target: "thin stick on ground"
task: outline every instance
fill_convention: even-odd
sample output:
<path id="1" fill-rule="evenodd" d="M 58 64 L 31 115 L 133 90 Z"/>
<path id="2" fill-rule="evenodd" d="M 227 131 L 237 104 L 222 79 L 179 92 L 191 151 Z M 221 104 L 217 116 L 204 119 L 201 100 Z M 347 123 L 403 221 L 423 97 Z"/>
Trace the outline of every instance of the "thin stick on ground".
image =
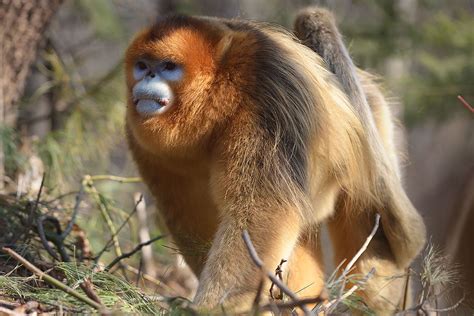
<path id="1" fill-rule="evenodd" d="M 465 293 L 463 293 L 462 297 L 454 304 L 452 306 L 444 308 L 439 308 L 433 309 L 425 307 L 424 310 L 430 312 L 437 312 L 435 313 L 446 312 L 451 311 L 457 309 L 460 305 L 465 299 Z"/>
<path id="2" fill-rule="evenodd" d="M 113 221 L 109 211 L 109 208 L 105 202 L 97 189 L 94 185 L 94 177 L 87 175 L 83 177 L 83 185 L 88 193 L 92 195 L 99 209 L 104 220 L 110 231 L 112 238 L 113 243 L 114 251 L 117 257 L 119 257 L 123 254 L 118 237 L 118 232 Z M 129 281 L 125 270 L 120 264 L 119 266 L 121 271 L 124 278 Z M 114 176 L 110 176 L 108 179 L 110 180 Z"/>
<path id="3" fill-rule="evenodd" d="M 38 234 L 43 245 L 45 249 L 52 258 L 58 261 L 59 261 L 59 258 L 50 246 L 45 234 L 44 230 L 43 221 L 43 217 L 41 216 L 36 220 Z"/>
<path id="4" fill-rule="evenodd" d="M 242 231 L 242 236 L 250 256 L 255 265 L 273 282 L 289 297 L 294 301 L 300 301 L 297 295 L 292 291 L 280 280 L 272 273 L 265 269 L 263 262 L 259 257 L 254 247 L 247 230 Z M 302 309 L 305 315 L 311 315 L 311 312 L 305 304 L 299 304 L 298 307 Z"/>
<path id="5" fill-rule="evenodd" d="M 272 311 L 274 307 L 278 308 L 279 310 L 284 309 L 292 309 L 300 306 L 304 304 L 304 305 L 309 304 L 317 304 L 323 302 L 326 298 L 319 296 L 318 297 L 306 298 L 298 300 L 286 302 L 278 303 L 274 303 L 265 305 L 260 308 L 260 311 Z"/>
<path id="6" fill-rule="evenodd" d="M 132 217 L 137 211 L 138 205 L 141 203 L 142 199 L 138 199 L 140 200 L 137 200 L 132 211 L 123 222 L 119 227 L 116 232 L 116 235 L 112 235 L 109 240 L 105 243 L 105 245 L 98 253 L 94 259 L 95 263 L 97 264 L 101 257 L 110 246 L 113 242 L 114 239 L 123 228 L 129 222 Z M 140 197 L 143 198 L 143 195 Z"/>
<path id="7" fill-rule="evenodd" d="M 134 200 L 136 207 L 136 211 L 138 223 L 138 232 L 139 242 L 141 243 L 151 239 L 150 233 L 148 228 L 148 224 L 146 208 L 146 203 L 142 193 L 136 192 L 134 195 Z M 143 271 L 148 274 L 154 275 L 156 270 L 153 259 L 153 252 L 151 246 L 147 246 L 142 249 L 142 258 L 140 267 L 143 267 Z"/>
<path id="8" fill-rule="evenodd" d="M 125 253 L 120 256 L 116 257 L 105 269 L 105 271 L 108 271 L 122 260 L 130 257 L 141 250 L 144 247 L 153 243 L 154 242 L 159 240 L 165 237 L 164 235 L 160 235 L 146 242 L 138 244 L 132 251 Z"/>
<path id="9" fill-rule="evenodd" d="M 76 196 L 76 199 L 74 208 L 72 213 L 71 218 L 66 228 L 61 235 L 61 237 L 63 240 L 69 235 L 72 230 L 75 223 L 75 222 L 82 199 L 85 192 L 84 184 L 82 182 L 81 185 L 79 192 Z"/>
<path id="10" fill-rule="evenodd" d="M 444 308 L 430 308 L 425 306 L 427 302 L 427 300 L 425 300 L 421 303 L 415 306 L 408 309 L 404 310 L 405 313 L 412 312 L 420 312 L 420 311 L 426 314 L 430 312 L 436 313 L 440 313 L 452 311 L 456 309 L 462 304 L 466 297 L 464 292 L 461 298 L 454 304 L 448 307 Z"/>
<path id="11" fill-rule="evenodd" d="M 43 191 L 45 179 L 45 173 L 43 173 L 43 174 L 39 190 L 37 196 L 36 200 L 35 198 L 35 203 L 33 208 L 32 211 L 33 214 L 37 212 L 35 211 L 38 211 L 39 202 Z"/>
<path id="12" fill-rule="evenodd" d="M 26 268 L 41 279 L 47 283 L 59 289 L 92 307 L 102 312 L 106 311 L 106 307 L 100 304 L 86 296 L 83 295 L 66 285 L 52 277 L 47 274 L 35 266 L 20 255 L 12 249 L 3 247 L 2 251 L 8 254 L 13 258 L 19 262 Z"/>
<path id="13" fill-rule="evenodd" d="M 100 194 L 96 188 L 93 183 L 92 177 L 86 174 L 83 181 L 83 186 L 86 187 L 86 191 L 92 195 L 100 211 L 102 216 L 108 227 L 110 231 L 112 236 L 115 253 L 117 256 L 121 256 L 122 252 L 118 238 L 117 234 L 117 230 L 114 224 L 110 215 L 107 206 L 103 202 L 101 198 Z"/>
<path id="14" fill-rule="evenodd" d="M 30 210 L 29 219 L 27 226 L 28 226 L 26 230 L 28 232 L 33 225 L 35 221 L 35 217 L 39 207 L 39 203 L 42 193 L 44 187 L 45 177 L 45 173 L 43 173 L 42 179 L 38 193 L 33 206 Z"/>
<path id="15" fill-rule="evenodd" d="M 101 300 L 99 296 L 97 294 L 94 289 L 94 286 L 90 278 L 86 278 L 79 284 L 80 288 L 84 291 L 87 296 L 96 302 L 101 305 L 103 305 Z"/>
<path id="16" fill-rule="evenodd" d="M 141 178 L 137 177 L 124 177 L 108 175 L 95 175 L 93 176 L 89 176 L 90 180 L 94 181 L 98 181 L 107 180 L 122 183 L 138 183 L 142 182 Z"/>
<path id="17" fill-rule="evenodd" d="M 74 225 L 75 219 L 77 212 L 78 206 L 80 202 L 81 196 L 79 195 L 83 194 L 82 188 L 81 191 L 76 198 L 76 206 L 72 217 L 68 225 L 69 232 L 62 232 L 59 221 L 53 217 L 47 217 L 43 215 L 38 218 L 37 223 L 37 228 L 39 235 L 44 247 L 47 251 L 55 260 L 59 260 L 54 252 L 50 247 L 48 241 L 52 241 L 58 250 L 62 261 L 65 262 L 71 262 L 70 257 L 67 252 L 64 245 L 64 239 L 68 236 Z M 95 292 L 92 283 L 90 279 L 86 278 L 79 285 L 86 295 L 91 299 L 95 301 L 100 304 L 102 304 L 101 300 Z M 46 218 L 53 222 L 56 226 L 56 234 L 50 234 L 47 239 L 44 231 L 43 222 Z"/>

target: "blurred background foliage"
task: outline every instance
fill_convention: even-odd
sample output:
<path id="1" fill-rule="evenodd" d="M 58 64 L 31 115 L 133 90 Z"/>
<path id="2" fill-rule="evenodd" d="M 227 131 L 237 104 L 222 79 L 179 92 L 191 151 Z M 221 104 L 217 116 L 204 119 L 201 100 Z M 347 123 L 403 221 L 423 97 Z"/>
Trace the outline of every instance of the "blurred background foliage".
<path id="1" fill-rule="evenodd" d="M 83 173 L 110 172 L 125 169 L 132 173 L 123 157 L 127 156 L 123 141 L 124 88 L 121 61 L 123 50 L 133 33 L 149 23 L 161 12 L 216 15 L 266 20 L 291 28 L 291 21 L 298 8 L 315 3 L 325 5 L 334 10 L 356 63 L 362 68 L 371 70 L 382 77 L 387 88 L 404 105 L 399 109 L 402 118 L 410 127 L 433 118 L 442 120 L 463 110 L 456 101 L 456 95 L 461 94 L 468 100 L 474 97 L 474 35 L 473 2 L 461 0 L 447 2 L 431 0 L 379 1 L 364 0 L 350 1 L 286 1 L 282 0 L 264 1 L 149 1 L 77 0 L 64 3 L 49 28 L 23 97 L 16 130 L 32 139 L 31 144 L 48 168 L 48 183 L 66 185 Z M 8 172 L 16 170 L 15 165 L 21 166 L 21 159 L 15 155 L 14 146 L 6 145 Z M 18 142 L 19 138 L 7 129 L 2 133 L 7 145 Z"/>
<path id="2" fill-rule="evenodd" d="M 3 146 L 5 169 L 10 190 L 24 194 L 38 191 L 18 188 L 21 177 L 41 177 L 44 171 L 49 196 L 77 191 L 85 174 L 111 174 L 133 177 L 137 174 L 127 150 L 124 134 L 125 89 L 122 66 L 123 53 L 133 34 L 152 23 L 159 14 L 181 13 L 266 20 L 291 29 L 293 18 L 298 9 L 308 5 L 323 5 L 334 11 L 346 41 L 357 65 L 378 75 L 389 94 L 395 102 L 394 111 L 407 128 L 409 159 L 406 179 L 409 194 L 426 219 L 435 242 L 444 246 L 450 242 L 443 233 L 449 231 L 464 200 L 472 196 L 461 192 L 472 187 L 474 143 L 472 115 L 458 103 L 456 96 L 461 95 L 474 105 L 474 1 L 470 0 L 338 0 L 334 1 L 286 0 L 135 0 L 65 0 L 43 34 L 36 59 L 27 78 L 26 87 L 17 106 L 18 115 L 14 124 L 3 124 L 0 135 Z M 114 220 L 119 226 L 134 207 L 133 192 L 144 192 L 151 218 L 155 212 L 152 201 L 143 185 L 104 181 L 96 184 L 104 202 L 110 209 Z M 96 211 L 79 212 L 78 223 L 88 231 L 93 251 L 99 251 L 103 245 L 106 225 Z M 126 248 L 137 243 L 136 223 L 132 222 L 118 237 Z M 152 235 L 160 233 L 153 221 L 149 221 Z M 155 255 L 160 256 L 164 249 L 154 244 Z M 73 204 L 75 198 L 72 194 L 64 203 Z M 471 215 L 473 202 L 469 199 L 468 206 Z M 466 261 L 474 266 L 473 256 Z M 463 247 L 457 244 L 454 254 Z M 474 271 L 471 275 L 474 284 Z"/>
<path id="3" fill-rule="evenodd" d="M 397 8 L 396 1 L 365 1 L 369 4 L 368 12 L 377 11 L 370 19 L 359 19 L 354 23 L 342 23 L 344 34 L 349 39 L 354 57 L 361 67 L 373 69 L 380 74 L 388 73 L 388 78 L 391 90 L 396 91 L 405 106 L 403 120 L 411 126 L 431 118 L 442 120 L 462 109 L 455 104 L 453 96 L 459 93 L 470 100 L 474 95 L 474 58 L 474 22 L 472 10 L 473 1 L 460 1 L 448 2 L 427 0 L 425 1 L 400 1 Z M 400 69 L 386 69 L 394 66 Z M 378 19 L 371 18 L 378 15 Z"/>

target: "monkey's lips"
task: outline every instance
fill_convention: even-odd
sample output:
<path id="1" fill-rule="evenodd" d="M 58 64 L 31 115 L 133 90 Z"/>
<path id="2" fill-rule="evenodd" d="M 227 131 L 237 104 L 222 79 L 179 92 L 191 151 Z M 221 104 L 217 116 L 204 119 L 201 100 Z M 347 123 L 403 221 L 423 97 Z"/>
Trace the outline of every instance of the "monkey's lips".
<path id="1" fill-rule="evenodd" d="M 169 98 L 159 98 L 155 99 L 135 99 L 134 102 L 137 111 L 140 115 L 145 116 L 149 116 L 161 114 L 168 110 L 170 106 L 170 102 Z"/>

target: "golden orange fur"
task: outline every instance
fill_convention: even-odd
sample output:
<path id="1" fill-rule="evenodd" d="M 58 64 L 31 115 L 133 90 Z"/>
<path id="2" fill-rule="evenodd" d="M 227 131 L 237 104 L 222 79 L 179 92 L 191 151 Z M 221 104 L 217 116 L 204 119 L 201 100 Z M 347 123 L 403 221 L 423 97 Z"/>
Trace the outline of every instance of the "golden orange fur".
<path id="1" fill-rule="evenodd" d="M 416 254 L 423 243 L 423 225 L 401 188 L 390 115 L 384 97 L 367 74 L 360 73 L 377 129 L 367 126 L 332 72 L 327 69 L 321 57 L 283 30 L 263 24 L 234 20 L 175 16 L 159 20 L 156 24 L 138 35 L 127 50 L 125 62 L 129 95 L 126 124 L 129 145 L 141 175 L 154 196 L 167 228 L 200 282 L 195 302 L 201 306 L 211 308 L 223 303 L 227 306 L 245 310 L 250 308 L 258 283 L 257 270 L 250 259 L 241 237 L 242 230 L 247 229 L 258 252 L 269 269 L 275 268 L 282 258 L 290 259 L 285 269 L 289 286 L 296 291 L 303 288 L 302 296 L 319 295 L 324 283 L 318 227 L 321 222 L 328 220 L 338 261 L 352 256 L 371 230 L 375 212 L 381 213 L 383 229 L 357 266 L 359 272 L 368 272 L 370 262 L 378 267 L 377 277 L 403 270 Z M 131 71 L 138 59 L 144 57 L 159 60 L 171 60 L 184 68 L 184 76 L 179 82 L 170 84 L 176 97 L 173 109 L 161 115 L 143 117 L 137 112 L 131 96 L 134 79 Z M 375 310 L 390 309 L 381 297 L 368 302 Z M 373 281 L 365 293 L 372 293 L 380 287 L 380 282 Z M 373 149 L 373 136 L 383 147 L 382 154 Z"/>

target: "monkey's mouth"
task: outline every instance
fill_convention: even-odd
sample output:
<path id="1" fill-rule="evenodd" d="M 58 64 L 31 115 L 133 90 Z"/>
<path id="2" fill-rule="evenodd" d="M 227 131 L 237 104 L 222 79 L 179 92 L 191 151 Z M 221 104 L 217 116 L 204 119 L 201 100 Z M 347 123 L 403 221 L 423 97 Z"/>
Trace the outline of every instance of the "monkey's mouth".
<path id="1" fill-rule="evenodd" d="M 141 115 L 146 116 L 150 116 L 164 113 L 166 111 L 169 109 L 171 103 L 169 98 L 157 98 L 155 99 L 134 99 L 133 102 L 135 105 L 137 112 Z"/>

